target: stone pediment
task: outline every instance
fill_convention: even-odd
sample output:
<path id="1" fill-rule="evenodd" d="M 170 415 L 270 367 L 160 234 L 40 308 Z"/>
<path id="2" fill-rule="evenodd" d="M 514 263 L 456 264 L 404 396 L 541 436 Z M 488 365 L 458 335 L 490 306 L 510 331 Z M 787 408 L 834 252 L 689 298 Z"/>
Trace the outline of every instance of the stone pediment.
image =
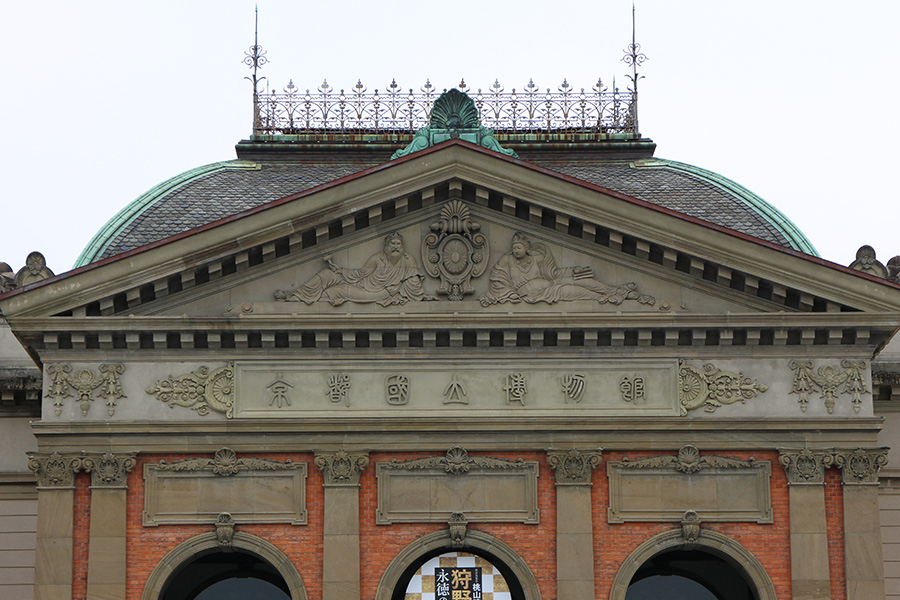
<path id="1" fill-rule="evenodd" d="M 48 280 L 7 295 L 0 308 L 13 321 L 20 317 L 160 315 L 219 316 L 276 314 L 519 313 L 630 313 L 651 314 L 796 313 L 853 311 L 884 312 L 900 310 L 900 294 L 860 275 L 736 233 L 455 141 L 298 195 Z M 400 255 L 386 253 L 392 232 L 399 232 Z M 513 247 L 517 238 L 522 248 L 518 257 Z"/>

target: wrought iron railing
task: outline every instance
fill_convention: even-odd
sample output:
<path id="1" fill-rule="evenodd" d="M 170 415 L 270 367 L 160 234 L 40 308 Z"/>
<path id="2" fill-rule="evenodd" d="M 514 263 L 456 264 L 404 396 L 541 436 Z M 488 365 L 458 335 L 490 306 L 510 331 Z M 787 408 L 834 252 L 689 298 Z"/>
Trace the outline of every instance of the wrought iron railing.
<path id="1" fill-rule="evenodd" d="M 301 92 L 291 81 L 281 92 L 270 91 L 254 93 L 254 135 L 346 133 L 411 133 L 428 125 L 433 104 L 442 92 L 428 81 L 417 91 L 404 89 L 393 80 L 382 92 L 377 89 L 371 92 L 360 81 L 349 91 L 333 89 L 326 81 L 314 91 Z M 499 133 L 532 133 L 637 134 L 636 106 L 637 92 L 609 87 L 599 80 L 589 89 L 576 90 L 565 80 L 554 90 L 540 88 L 531 80 L 520 91 L 514 88 L 508 91 L 497 81 L 487 90 L 472 90 L 462 81 L 456 87 L 470 96 L 478 108 L 482 125 Z"/>

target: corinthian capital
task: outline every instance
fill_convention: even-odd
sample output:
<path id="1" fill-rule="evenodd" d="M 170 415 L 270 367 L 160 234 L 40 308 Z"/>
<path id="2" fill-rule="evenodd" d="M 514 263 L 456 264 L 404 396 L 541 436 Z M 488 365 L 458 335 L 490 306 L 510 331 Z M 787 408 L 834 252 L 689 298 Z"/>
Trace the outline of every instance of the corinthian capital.
<path id="1" fill-rule="evenodd" d="M 83 457 L 79 455 L 62 455 L 58 452 L 54 452 L 50 455 L 28 452 L 28 467 L 36 476 L 39 488 L 74 488 L 76 473 L 83 469 Z"/>
<path id="2" fill-rule="evenodd" d="M 844 485 L 878 485 L 878 472 L 888 461 L 888 448 L 872 448 L 868 449 L 858 448 L 854 450 L 844 449 L 835 449 L 835 465 L 841 469 Z"/>
<path id="3" fill-rule="evenodd" d="M 320 453 L 315 455 L 315 465 L 322 471 L 326 485 L 358 485 L 362 473 L 370 461 L 367 454 L 350 454 L 343 450 L 333 453 Z"/>
<path id="4" fill-rule="evenodd" d="M 814 451 L 807 449 L 794 450 L 786 449 L 780 449 L 780 461 L 786 472 L 789 485 L 824 485 L 825 470 L 834 464 L 834 457 L 831 451 Z"/>
<path id="5" fill-rule="evenodd" d="M 135 454 L 115 454 L 108 452 L 102 455 L 84 457 L 84 470 L 91 473 L 92 481 L 92 487 L 113 488 L 122 488 L 126 487 L 128 473 L 132 470 L 136 463 Z"/>
<path id="6" fill-rule="evenodd" d="M 584 450 L 573 449 L 566 451 L 547 450 L 547 461 L 555 473 L 557 485 L 590 485 L 592 472 L 601 462 L 601 453 L 600 449 L 592 450 Z"/>

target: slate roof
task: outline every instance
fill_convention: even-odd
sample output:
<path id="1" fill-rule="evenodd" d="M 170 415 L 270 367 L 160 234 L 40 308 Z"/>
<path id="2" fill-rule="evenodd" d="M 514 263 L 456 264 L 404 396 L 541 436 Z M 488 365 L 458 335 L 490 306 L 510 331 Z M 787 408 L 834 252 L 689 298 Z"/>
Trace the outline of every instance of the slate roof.
<path id="1" fill-rule="evenodd" d="M 76 267 L 127 251 L 254 207 L 337 179 L 385 162 L 385 157 L 380 154 L 356 155 L 350 161 L 288 162 L 264 162 L 230 161 L 208 166 L 185 174 L 158 186 L 134 202 L 116 216 L 98 233 L 79 258 Z M 533 159 L 534 164 L 674 210 L 778 244 L 815 254 L 815 250 L 798 229 L 783 215 L 747 190 L 720 176 L 686 165 L 658 159 L 627 161 L 582 157 L 572 160 L 547 160 L 542 157 Z"/>

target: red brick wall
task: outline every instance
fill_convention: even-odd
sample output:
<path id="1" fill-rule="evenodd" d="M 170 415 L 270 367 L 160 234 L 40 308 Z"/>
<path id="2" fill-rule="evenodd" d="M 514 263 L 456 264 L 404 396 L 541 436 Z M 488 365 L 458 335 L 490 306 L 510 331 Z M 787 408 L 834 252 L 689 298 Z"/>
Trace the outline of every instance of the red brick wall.
<path id="1" fill-rule="evenodd" d="M 549 600 L 556 598 L 556 511 L 554 475 L 543 452 L 487 453 L 493 457 L 539 462 L 538 496 L 541 522 L 537 525 L 508 523 L 470 524 L 471 529 L 483 531 L 506 542 L 523 558 L 535 574 L 543 597 Z M 723 451 L 719 454 L 740 458 L 752 457 L 772 462 L 771 488 L 774 523 L 706 523 L 702 526 L 736 539 L 758 558 L 774 582 L 778 598 L 790 598 L 790 562 L 788 493 L 785 476 L 775 452 L 741 452 Z M 383 572 L 399 552 L 422 535 L 445 528 L 446 524 L 398 524 L 383 527 L 375 524 L 377 493 L 374 464 L 394 458 L 401 460 L 435 455 L 431 453 L 372 453 L 370 467 L 362 474 L 360 491 L 361 589 L 363 599 L 373 598 Z M 292 560 L 305 583 L 310 600 L 321 600 L 323 496 L 322 477 L 310 454 L 266 454 L 253 456 L 308 463 L 307 497 L 308 525 L 238 525 L 238 530 L 258 535 L 272 542 Z M 192 457 L 185 455 L 141 456 L 129 479 L 127 514 L 128 600 L 138 600 L 151 572 L 167 552 L 194 535 L 213 531 L 213 525 L 143 527 L 143 464 L 165 459 L 169 462 Z M 607 517 L 609 486 L 604 465 L 594 472 L 592 491 L 597 598 L 607 598 L 614 577 L 625 558 L 646 539 L 678 525 L 647 523 L 608 524 Z M 826 505 L 833 600 L 845 600 L 842 491 L 839 472 L 831 470 L 826 479 Z M 90 477 L 80 473 L 76 482 L 74 548 L 73 599 L 85 599 L 90 518 Z M 606 452 L 603 465 L 608 461 L 658 454 L 646 452 Z"/>
<path id="2" fill-rule="evenodd" d="M 843 491 L 840 472 L 834 469 L 826 471 L 825 497 L 829 555 L 829 566 L 832 577 L 831 582 L 831 600 L 846 600 L 846 589 L 844 553 L 844 536 Z"/>

